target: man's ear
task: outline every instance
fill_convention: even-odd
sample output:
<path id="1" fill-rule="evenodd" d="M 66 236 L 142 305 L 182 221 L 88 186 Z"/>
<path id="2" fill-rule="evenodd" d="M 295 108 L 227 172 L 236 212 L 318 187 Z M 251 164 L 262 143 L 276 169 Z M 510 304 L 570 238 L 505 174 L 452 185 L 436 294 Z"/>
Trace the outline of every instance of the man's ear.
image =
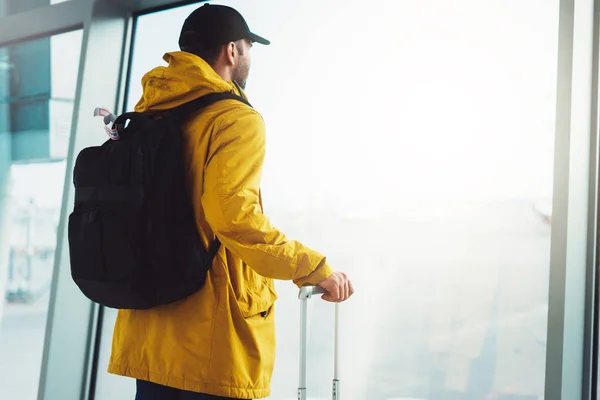
<path id="1" fill-rule="evenodd" d="M 236 61 L 237 54 L 237 50 L 236 46 L 234 42 L 231 42 L 227 44 L 226 49 L 226 60 L 229 65 L 235 65 Z"/>

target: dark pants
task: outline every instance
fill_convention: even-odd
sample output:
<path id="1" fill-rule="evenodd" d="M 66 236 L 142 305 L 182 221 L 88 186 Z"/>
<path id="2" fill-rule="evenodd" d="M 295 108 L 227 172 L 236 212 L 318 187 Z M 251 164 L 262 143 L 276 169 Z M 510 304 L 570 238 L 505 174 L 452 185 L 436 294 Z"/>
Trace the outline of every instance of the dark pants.
<path id="1" fill-rule="evenodd" d="M 136 380 L 137 390 L 135 400 L 236 400 L 228 398 L 181 390 L 145 381 L 141 380 Z"/>

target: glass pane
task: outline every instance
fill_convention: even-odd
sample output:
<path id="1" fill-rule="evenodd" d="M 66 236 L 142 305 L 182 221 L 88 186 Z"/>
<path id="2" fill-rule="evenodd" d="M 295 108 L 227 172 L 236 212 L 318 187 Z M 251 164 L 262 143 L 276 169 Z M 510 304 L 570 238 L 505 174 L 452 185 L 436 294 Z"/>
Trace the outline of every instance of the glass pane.
<path id="1" fill-rule="evenodd" d="M 53 267 L 57 228 L 63 191 L 66 164 L 65 160 L 70 132 L 82 37 L 81 30 L 24 43 L 0 50 L 0 293 L 5 293 L 0 304 L 0 398 L 32 399 L 37 398 Z"/>
<path id="2" fill-rule="evenodd" d="M 318 7 L 308 2 L 263 1 L 250 3 L 241 0 L 222 2 L 240 10 L 252 28 L 272 41 L 271 47 L 254 46 L 251 74 L 247 89 L 251 102 L 267 120 L 268 150 L 263 183 L 266 213 L 286 234 L 324 253 L 335 268 L 347 272 L 354 280 L 357 295 L 341 307 L 341 370 L 343 398 L 360 400 L 425 399 L 463 399 L 536 400 L 544 397 L 544 383 L 551 220 L 558 16 L 558 1 L 378 1 L 366 7 L 364 1 L 320 1 Z M 176 50 L 180 25 L 195 5 L 140 17 L 138 22 L 128 105 L 130 110 L 141 96 L 140 80 L 144 73 L 161 63 L 164 52 Z M 290 282 L 277 282 L 280 299 L 277 303 L 277 359 L 271 399 L 296 399 L 297 377 L 298 309 L 296 288 Z M 330 399 L 333 347 L 333 307 L 317 300 L 310 303 L 309 362 L 308 380 L 311 399 Z M 128 399 L 133 391 L 134 381 L 101 373 L 98 382 L 102 399 Z M 105 326 L 100 371 L 105 371 L 111 344 L 110 329 Z M 113 325 L 115 314 L 110 312 L 105 325 Z"/>

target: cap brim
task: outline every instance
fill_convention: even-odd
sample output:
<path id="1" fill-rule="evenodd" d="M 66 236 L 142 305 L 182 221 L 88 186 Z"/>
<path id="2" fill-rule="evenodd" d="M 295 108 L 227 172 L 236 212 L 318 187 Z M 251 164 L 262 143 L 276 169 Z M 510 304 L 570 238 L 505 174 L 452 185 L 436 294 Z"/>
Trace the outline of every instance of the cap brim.
<path id="1" fill-rule="evenodd" d="M 253 42 L 259 43 L 265 45 L 269 45 L 270 43 L 270 41 L 260 36 L 250 32 L 249 39 Z"/>

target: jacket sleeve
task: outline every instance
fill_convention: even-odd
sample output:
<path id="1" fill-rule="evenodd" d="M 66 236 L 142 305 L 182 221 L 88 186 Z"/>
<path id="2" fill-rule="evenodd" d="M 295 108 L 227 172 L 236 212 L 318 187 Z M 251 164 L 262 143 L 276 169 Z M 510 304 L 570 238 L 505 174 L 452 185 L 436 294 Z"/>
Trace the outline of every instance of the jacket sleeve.
<path id="1" fill-rule="evenodd" d="M 263 118 L 253 109 L 243 109 L 228 118 L 224 117 L 217 125 L 212 137 L 204 173 L 204 192 L 202 198 L 202 204 L 208 223 L 224 247 L 242 260 L 259 274 L 269 278 L 284 280 L 293 280 L 299 287 L 305 284 L 316 284 L 331 275 L 332 271 L 324 256 L 296 241 L 288 240 L 284 234 L 271 225 L 270 221 L 263 213 L 259 197 L 260 183 L 265 152 L 265 128 Z"/>

